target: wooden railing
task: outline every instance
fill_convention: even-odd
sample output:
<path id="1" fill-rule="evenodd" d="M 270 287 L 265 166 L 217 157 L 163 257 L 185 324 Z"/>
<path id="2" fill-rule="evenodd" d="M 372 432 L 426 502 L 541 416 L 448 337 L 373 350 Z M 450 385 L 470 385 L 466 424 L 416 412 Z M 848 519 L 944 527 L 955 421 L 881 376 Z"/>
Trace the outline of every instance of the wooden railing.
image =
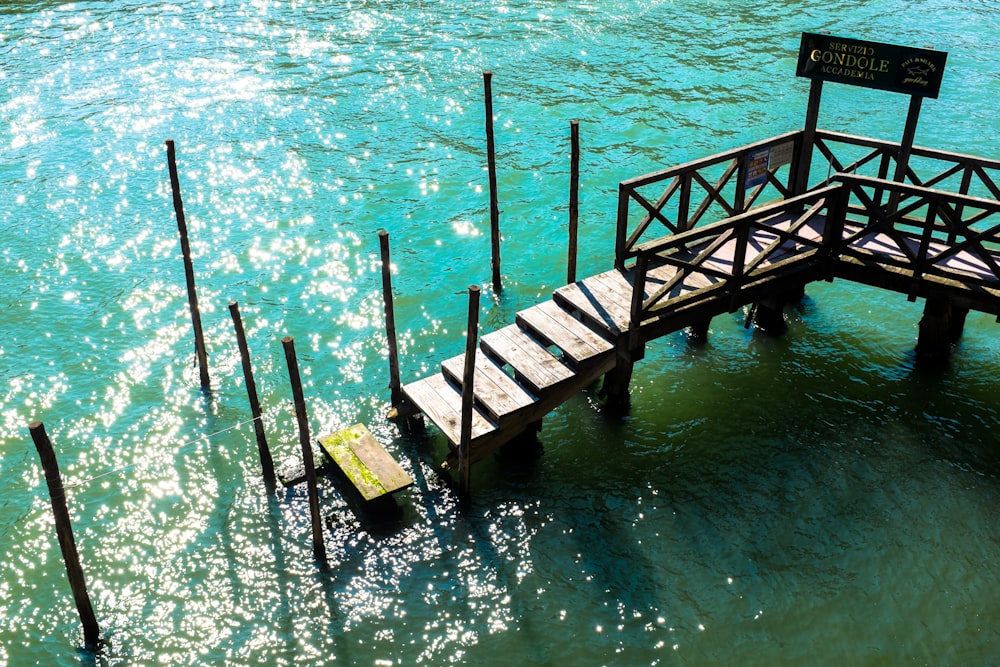
<path id="1" fill-rule="evenodd" d="M 785 134 L 679 166 L 621 182 L 619 188 L 615 261 L 617 267 L 624 268 L 626 262 L 637 256 L 636 248 L 642 243 L 665 235 L 688 231 L 704 220 L 711 222 L 738 215 L 766 201 L 785 199 L 791 195 L 796 157 L 799 153 L 802 131 Z M 751 164 L 751 158 L 763 154 L 771 156 L 762 173 L 758 173 L 759 164 Z"/>
<path id="2" fill-rule="evenodd" d="M 749 284 L 762 279 L 779 270 L 786 270 L 794 263 L 829 259 L 828 249 L 834 245 L 830 222 L 840 217 L 846 191 L 842 184 L 835 184 L 786 200 L 754 209 L 716 223 L 703 226 L 640 245 L 631 251 L 636 258 L 631 309 L 632 329 L 654 316 L 668 297 L 675 306 L 686 300 L 699 298 L 709 291 L 733 296 Z M 649 296 L 644 296 L 654 283 L 650 278 L 650 268 L 671 266 L 670 278 L 660 281 Z M 705 285 L 692 285 L 687 282 L 695 274 Z M 676 294 L 679 288 L 686 290 L 683 295 Z"/>
<path id="3" fill-rule="evenodd" d="M 1000 161 L 915 146 L 911 151 L 903 177 L 900 182 L 922 187 L 939 189 L 986 199 L 1000 199 Z M 815 134 L 812 171 L 812 187 L 823 187 L 839 174 L 848 173 L 886 180 L 894 180 L 900 148 L 899 144 L 875 139 L 819 130 Z"/>
<path id="4" fill-rule="evenodd" d="M 618 269 L 633 268 L 632 329 L 654 316 L 668 297 L 675 304 L 710 290 L 732 294 L 780 267 L 821 256 L 831 266 L 839 257 L 877 263 L 892 270 L 912 274 L 914 283 L 924 275 L 961 281 L 965 284 L 996 287 L 1000 280 L 1000 167 L 1000 161 L 913 146 L 904 169 L 899 169 L 900 144 L 828 131 L 815 132 L 808 189 L 796 197 L 793 191 L 803 133 L 793 132 L 623 182 L 619 186 L 615 262 Z M 772 239 L 748 254 L 748 242 L 757 232 Z M 733 242 L 731 261 L 731 266 L 719 261 L 719 250 Z M 710 283 L 697 290 L 684 282 L 697 273 Z M 649 273 L 666 265 L 677 270 L 663 281 Z M 770 156 L 764 174 L 757 169 L 761 153 Z M 797 244 L 799 252 L 783 256 L 790 244 Z M 887 246 L 879 253 L 877 242 L 865 243 L 876 237 Z M 816 236 L 819 221 L 823 226 L 821 242 Z"/>
<path id="5" fill-rule="evenodd" d="M 989 286 L 995 289 L 1000 285 L 1000 201 L 850 174 L 840 174 L 831 179 L 847 189 L 846 214 L 838 221 L 842 228 L 831 230 L 833 245 L 829 250 L 833 256 L 875 264 L 907 274 L 914 281 L 930 276 L 958 282 L 967 286 Z"/>

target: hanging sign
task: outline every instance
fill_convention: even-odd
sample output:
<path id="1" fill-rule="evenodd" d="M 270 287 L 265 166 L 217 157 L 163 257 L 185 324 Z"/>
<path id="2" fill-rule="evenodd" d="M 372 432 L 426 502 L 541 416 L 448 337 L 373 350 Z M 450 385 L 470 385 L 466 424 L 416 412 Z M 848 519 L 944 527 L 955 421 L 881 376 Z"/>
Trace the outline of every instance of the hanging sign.
<path id="1" fill-rule="evenodd" d="M 803 33 L 801 42 L 796 75 L 809 78 L 854 85 L 924 97 L 937 98 L 947 59 L 946 52 L 838 37 L 824 34 Z"/>

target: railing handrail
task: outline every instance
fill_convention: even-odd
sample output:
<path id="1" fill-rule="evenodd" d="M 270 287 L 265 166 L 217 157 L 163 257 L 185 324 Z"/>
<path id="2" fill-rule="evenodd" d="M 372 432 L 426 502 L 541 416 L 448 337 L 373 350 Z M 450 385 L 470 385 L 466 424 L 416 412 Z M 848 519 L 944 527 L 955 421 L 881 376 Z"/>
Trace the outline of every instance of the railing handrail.
<path id="1" fill-rule="evenodd" d="M 946 199 L 962 206 L 972 206 L 987 209 L 994 209 L 1000 213 L 1000 201 L 928 187 L 862 175 L 846 173 L 839 173 L 832 176 L 830 180 L 843 183 L 853 183 L 871 186 L 872 188 L 898 192 L 910 196 Z"/>
<path id="2" fill-rule="evenodd" d="M 849 234 L 854 241 L 876 228 L 895 238 L 904 257 L 884 261 L 906 264 L 916 277 L 947 272 L 935 263 L 967 251 L 980 259 L 986 270 L 1000 282 L 1000 256 L 994 253 L 994 245 L 1000 250 L 1000 223 L 983 228 L 982 222 L 1000 212 L 1000 178 L 986 171 L 1000 171 L 999 160 L 916 146 L 910 152 L 909 168 L 902 182 L 888 179 L 890 161 L 899 159 L 900 143 L 818 129 L 813 142 L 835 172 L 799 196 L 789 196 L 792 185 L 782 186 L 769 164 L 767 178 L 748 195 L 743 176 L 747 159 L 753 151 L 794 142 L 792 155 L 789 172 L 795 175 L 803 131 L 793 131 L 619 183 L 619 193 L 615 265 L 623 270 L 626 260 L 635 259 L 630 328 L 636 329 L 667 290 L 661 286 L 653 297 L 644 299 L 647 271 L 656 256 L 670 264 L 673 250 L 715 237 L 711 244 L 719 246 L 738 235 L 731 273 L 706 268 L 706 273 L 722 279 L 727 289 L 744 279 L 746 235 L 755 223 L 782 212 L 811 207 L 795 224 L 825 210 L 828 214 L 821 242 L 807 242 L 819 249 L 827 260 L 834 261 L 842 252 L 850 254 L 842 229 L 849 216 L 863 214 L 867 222 Z M 865 147 L 871 151 L 848 164 L 839 163 L 837 143 Z M 785 197 L 781 200 L 750 209 L 763 189 L 772 185 Z M 945 166 L 928 177 L 918 164 L 919 176 L 913 169 L 913 158 L 943 162 Z M 641 243 L 649 227 L 657 220 L 674 233 Z M 646 214 L 631 234 L 628 228 L 630 202 L 639 204 Z M 725 219 L 696 226 L 713 204 L 722 207 Z M 661 182 L 669 182 L 657 199 L 637 189 Z M 840 171 L 857 169 L 868 164 L 877 165 L 879 177 Z M 960 192 L 932 187 L 960 176 Z M 693 182 L 707 193 L 698 205 L 691 200 Z M 699 171 L 729 163 L 720 177 Z M 988 197 L 968 194 L 974 178 Z M 676 267 L 686 267 L 693 260 L 676 257 Z M 751 272 L 762 263 L 757 257 L 750 263 Z M 940 249 L 945 233 L 951 248 Z M 786 240 L 793 237 L 775 228 L 775 232 Z M 676 215 L 673 210 L 674 197 L 679 198 Z"/>
<path id="3" fill-rule="evenodd" d="M 920 157 L 938 160 L 945 162 L 961 163 L 984 168 L 1000 170 L 1000 160 L 954 152 L 914 145 L 910 153 L 911 157 Z M 882 149 L 894 153 L 900 148 L 900 144 L 896 142 L 833 131 L 816 129 L 816 140 L 828 140 L 875 149 Z"/>
<path id="4" fill-rule="evenodd" d="M 744 176 L 747 158 L 754 152 L 762 149 L 791 144 L 789 161 L 781 164 L 791 164 L 790 173 L 794 173 L 803 131 L 798 130 L 779 135 L 676 166 L 620 182 L 617 220 L 615 257 L 616 265 L 622 267 L 626 259 L 634 256 L 634 246 L 652 223 L 657 219 L 671 231 L 681 231 L 697 223 L 708 208 L 714 203 L 720 205 L 730 214 L 739 213 L 752 206 L 766 186 L 774 187 L 780 197 L 787 196 L 791 190 L 791 183 L 783 185 L 772 176 L 777 167 L 770 168 L 762 184 L 755 186 L 748 194 Z M 629 202 L 637 202 L 645 212 L 645 216 L 630 236 L 629 229 Z M 658 199 L 648 201 L 637 189 L 650 185 L 669 182 Z M 720 178 L 703 176 L 702 170 L 724 164 L 729 165 Z M 675 194 L 678 198 L 676 220 L 669 221 L 665 212 Z M 698 204 L 691 201 L 692 185 L 705 191 L 706 195 Z M 734 188 L 731 202 L 722 192 L 729 187 Z"/>
<path id="5" fill-rule="evenodd" d="M 723 163 L 742 153 L 748 153 L 761 148 L 794 140 L 803 134 L 803 130 L 796 130 L 715 154 L 662 170 L 621 181 L 620 186 L 628 189 L 632 189 L 657 182 L 669 179 L 687 172 L 697 171 L 706 167 Z"/>

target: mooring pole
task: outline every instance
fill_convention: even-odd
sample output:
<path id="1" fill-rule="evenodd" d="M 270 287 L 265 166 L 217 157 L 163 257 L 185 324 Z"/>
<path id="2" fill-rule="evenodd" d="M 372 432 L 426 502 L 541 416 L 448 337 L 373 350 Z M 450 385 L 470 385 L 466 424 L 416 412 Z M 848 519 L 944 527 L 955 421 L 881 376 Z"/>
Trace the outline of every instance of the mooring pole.
<path id="1" fill-rule="evenodd" d="M 579 134 L 579 120 L 574 120 L 570 122 L 571 132 L 571 154 L 570 177 L 569 208 L 569 241 L 567 271 L 567 284 L 576 283 L 578 231 L 579 199 L 579 167 L 580 157 Z"/>
<path id="2" fill-rule="evenodd" d="M 388 343 L 390 379 L 390 395 L 393 408 L 398 408 L 402 401 L 402 397 L 397 344 L 391 276 L 391 269 L 389 235 L 386 230 L 380 230 L 378 234 L 380 243 L 383 298 L 386 331 Z"/>
<path id="3" fill-rule="evenodd" d="M 471 501 L 471 441 L 474 387 L 475 360 L 478 338 L 480 288 L 476 285 L 470 285 L 468 289 L 469 297 L 468 323 L 463 374 L 461 409 L 460 440 L 458 453 L 460 481 L 460 500 L 464 507 Z"/>
<path id="4" fill-rule="evenodd" d="M 285 336 L 282 341 L 292 387 L 295 409 L 303 460 L 306 476 L 312 526 L 313 546 L 315 558 L 322 563 L 326 564 L 326 552 L 323 538 L 321 513 L 319 504 L 316 474 L 310 438 L 308 420 L 299 371 L 294 346 L 294 339 L 290 336 Z"/>
<path id="5" fill-rule="evenodd" d="M 500 239 L 499 214 L 493 121 L 492 78 L 492 71 L 483 71 L 485 98 L 485 120 L 490 198 L 491 252 L 492 286 L 495 293 L 499 293 L 502 289 L 500 266 Z"/>
<path id="6" fill-rule="evenodd" d="M 807 190 L 811 164 L 822 94 L 823 81 L 818 79 L 811 79 L 805 124 L 797 160 L 793 195 L 802 194 Z"/>
<path id="7" fill-rule="evenodd" d="M 50 440 L 41 421 L 36 421 L 29 424 L 29 430 L 41 460 L 48 488 L 57 530 L 57 535 L 74 598 L 83 627 L 85 647 L 89 650 L 97 650 L 99 643 L 99 628 L 87 589 L 74 537 L 57 460 Z"/>
<path id="8" fill-rule="evenodd" d="M 191 256 L 187 230 L 175 157 L 175 148 L 173 139 L 166 142 L 169 175 L 170 179 L 175 213 L 179 232 L 184 265 L 190 312 L 194 331 L 196 354 L 199 367 L 201 387 L 203 391 L 208 391 L 210 387 L 207 356 L 196 292 L 194 271 Z"/>
<path id="9" fill-rule="evenodd" d="M 267 483 L 273 485 L 276 480 L 273 461 L 266 439 L 254 376 L 243 324 L 239 310 L 238 301 L 229 301 L 229 308 L 233 321 L 250 405 L 263 476 Z"/>

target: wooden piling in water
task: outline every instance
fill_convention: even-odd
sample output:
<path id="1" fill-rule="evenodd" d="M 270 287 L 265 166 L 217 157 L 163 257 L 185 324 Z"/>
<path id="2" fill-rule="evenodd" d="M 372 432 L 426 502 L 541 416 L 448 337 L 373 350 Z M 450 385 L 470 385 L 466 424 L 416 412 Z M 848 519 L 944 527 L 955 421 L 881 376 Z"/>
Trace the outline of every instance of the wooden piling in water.
<path id="1" fill-rule="evenodd" d="M 319 505 L 317 481 L 309 431 L 308 421 L 299 371 L 294 346 L 294 339 L 290 336 L 285 336 L 282 341 L 292 387 L 293 397 L 304 466 L 305 469 L 312 527 L 314 557 L 322 564 L 326 564 L 326 553 L 322 529 L 322 518 Z"/>
<path id="2" fill-rule="evenodd" d="M 487 146 L 488 172 L 490 195 L 491 254 L 492 284 L 495 293 L 499 293 L 502 289 L 502 285 L 500 269 L 500 241 L 499 214 L 493 121 L 492 78 L 492 71 L 484 71 L 485 127 Z"/>
<path id="3" fill-rule="evenodd" d="M 471 499 L 471 442 L 475 360 L 478 342 L 480 288 L 476 285 L 470 285 L 468 289 L 469 297 L 468 318 L 461 401 L 461 417 L 459 450 L 460 500 L 463 505 L 467 506 Z"/>
<path id="4" fill-rule="evenodd" d="M 397 409 L 402 402 L 402 395 L 398 355 L 398 349 L 394 313 L 393 294 L 392 290 L 389 234 L 385 229 L 378 232 L 380 244 L 384 314 L 389 356 L 390 386 L 390 395 L 392 407 Z"/>
<path id="5" fill-rule="evenodd" d="M 100 631 L 86 585 L 74 537 L 57 460 L 51 443 L 42 423 L 36 420 L 29 425 L 29 430 L 41 460 L 48 488 L 57 530 L 57 535 L 74 598 L 83 627 L 85 647 L 89 650 L 97 650 L 100 640 Z"/>
<path id="6" fill-rule="evenodd" d="M 201 389 L 206 392 L 210 389 L 210 381 L 208 369 L 207 355 L 196 291 L 193 264 L 191 258 L 187 229 L 176 163 L 174 140 L 166 140 L 168 167 L 174 207 L 179 233 L 184 265 L 189 305 L 194 333 L 197 362 L 199 367 Z"/>
<path id="7" fill-rule="evenodd" d="M 229 309 L 233 320 L 251 410 L 263 477 L 267 483 L 273 485 L 276 480 L 273 460 L 267 443 L 257 391 L 252 369 L 250 355 L 243 325 L 239 310 L 238 301 L 229 301 Z"/>
<path id="8" fill-rule="evenodd" d="M 578 228 L 579 204 L 579 169 L 580 157 L 579 134 L 579 120 L 574 120 L 570 122 L 571 134 L 571 154 L 570 177 L 569 206 L 569 227 L 567 277 L 567 284 L 576 283 Z"/>

